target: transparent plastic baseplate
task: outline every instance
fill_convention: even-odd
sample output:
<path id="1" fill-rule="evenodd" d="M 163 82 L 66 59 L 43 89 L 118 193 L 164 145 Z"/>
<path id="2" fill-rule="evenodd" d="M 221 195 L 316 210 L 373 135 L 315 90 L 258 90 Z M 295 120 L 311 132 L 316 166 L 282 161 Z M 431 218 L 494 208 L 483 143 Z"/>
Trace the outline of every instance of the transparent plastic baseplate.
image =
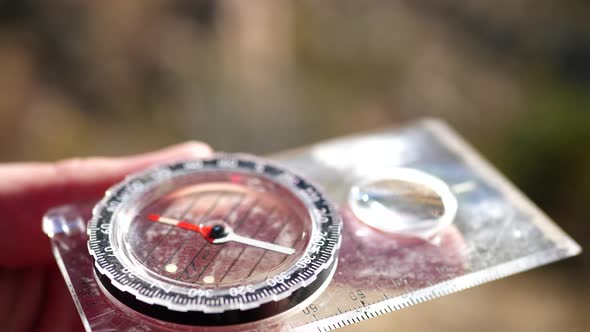
<path id="1" fill-rule="evenodd" d="M 335 139 L 270 157 L 318 184 L 338 207 L 344 223 L 341 247 L 336 271 L 328 286 L 319 296 L 275 318 L 237 326 L 203 327 L 174 324 L 156 320 L 126 308 L 104 292 L 95 278 L 92 259 L 87 250 L 86 224 L 90 217 L 92 204 L 74 204 L 56 208 L 48 212 L 43 221 L 44 230 L 50 236 L 54 254 L 87 331 L 181 331 L 226 330 L 328 331 L 410 306 L 578 254 L 580 247 L 444 123 L 429 119 L 399 127 Z M 436 228 L 432 217 L 448 213 L 449 207 L 426 182 L 412 188 L 388 178 L 395 169 L 411 169 L 447 184 L 456 206 L 449 224 Z"/>

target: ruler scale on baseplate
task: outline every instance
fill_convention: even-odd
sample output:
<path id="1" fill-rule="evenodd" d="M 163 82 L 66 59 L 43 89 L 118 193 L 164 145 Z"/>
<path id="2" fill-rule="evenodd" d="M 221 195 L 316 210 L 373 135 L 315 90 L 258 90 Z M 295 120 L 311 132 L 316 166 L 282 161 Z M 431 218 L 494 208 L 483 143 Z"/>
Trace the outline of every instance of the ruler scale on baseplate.
<path id="1" fill-rule="evenodd" d="M 411 125 L 336 139 L 270 157 L 276 162 L 244 155 L 220 155 L 204 160 L 175 163 L 134 175 L 110 190 L 104 200 L 94 208 L 94 216 L 86 231 L 79 209 L 73 206 L 59 208 L 47 214 L 43 229 L 51 236 L 54 252 L 88 332 L 113 328 L 126 332 L 145 327 L 156 331 L 200 331 L 204 329 L 327 331 L 365 320 L 577 254 L 581 248 L 574 242 L 443 123 L 427 119 Z M 80 249 L 87 240 L 91 256 L 80 256 Z"/>

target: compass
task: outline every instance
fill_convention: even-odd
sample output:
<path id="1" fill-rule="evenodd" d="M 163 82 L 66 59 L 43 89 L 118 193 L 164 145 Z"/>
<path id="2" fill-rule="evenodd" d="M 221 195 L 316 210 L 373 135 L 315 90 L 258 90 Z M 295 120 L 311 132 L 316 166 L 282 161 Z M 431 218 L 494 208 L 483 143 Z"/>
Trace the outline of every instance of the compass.
<path id="1" fill-rule="evenodd" d="M 88 249 L 93 258 L 96 277 L 107 294 L 121 304 L 150 317 L 170 322 L 202 326 L 213 326 L 245 323 L 279 315 L 315 296 L 328 284 L 335 269 L 341 234 L 341 221 L 333 206 L 320 190 L 303 178 L 269 161 L 246 155 L 220 154 L 208 159 L 184 161 L 157 167 L 129 177 L 107 191 L 105 196 L 96 206 L 88 226 Z"/>

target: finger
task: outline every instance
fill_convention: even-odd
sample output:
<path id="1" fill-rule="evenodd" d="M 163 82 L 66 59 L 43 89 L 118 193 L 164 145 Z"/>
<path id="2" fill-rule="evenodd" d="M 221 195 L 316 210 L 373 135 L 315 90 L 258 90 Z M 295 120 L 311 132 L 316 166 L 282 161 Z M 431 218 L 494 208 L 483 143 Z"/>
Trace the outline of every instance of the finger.
<path id="1" fill-rule="evenodd" d="M 52 163 L 17 163 L 0 166 L 0 178 L 9 180 L 0 184 L 0 199 L 8 198 L 12 195 L 28 194 L 32 193 L 41 194 L 46 193 L 48 199 L 54 202 L 65 202 L 74 199 L 88 198 L 93 195 L 100 194 L 111 185 L 130 173 L 158 163 L 162 163 L 174 160 L 203 157 L 212 153 L 210 149 L 206 144 L 195 142 L 189 142 L 170 147 L 159 151 L 129 157 L 115 158 L 104 158 L 98 157 L 69 159 Z"/>
<path id="2" fill-rule="evenodd" d="M 41 316 L 43 312 L 41 308 L 41 304 L 45 294 L 45 290 L 47 286 L 45 272 L 45 268 L 39 268 L 11 269 L 0 269 L 0 289 L 2 289 L 2 296 L 0 299 L 0 306 L 4 310 L 0 310 L 0 322 L 2 322 L 2 328 L 7 331 L 20 332 L 33 331 L 35 328 L 35 317 Z"/>
<path id="3" fill-rule="evenodd" d="M 0 166 L 0 228 L 0 265 L 21 266 L 52 261 L 47 238 L 42 232 L 40 225 L 43 214 L 51 207 L 63 204 L 98 199 L 108 187 L 125 177 L 129 173 L 157 164 L 177 160 L 204 157 L 212 153 L 210 148 L 203 143 L 188 142 L 155 152 L 123 158 L 95 158 L 73 159 L 52 163 L 19 163 Z"/>

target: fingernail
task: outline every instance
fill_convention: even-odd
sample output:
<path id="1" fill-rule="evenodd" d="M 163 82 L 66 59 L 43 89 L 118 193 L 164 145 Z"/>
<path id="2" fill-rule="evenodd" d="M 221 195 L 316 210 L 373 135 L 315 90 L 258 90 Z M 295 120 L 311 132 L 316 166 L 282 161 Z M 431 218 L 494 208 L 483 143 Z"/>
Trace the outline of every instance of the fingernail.
<path id="1" fill-rule="evenodd" d="M 213 152 L 211 147 L 207 144 L 202 142 L 196 141 L 189 141 L 171 146 L 170 149 L 180 154 L 197 157 L 202 157 L 211 155 Z"/>

